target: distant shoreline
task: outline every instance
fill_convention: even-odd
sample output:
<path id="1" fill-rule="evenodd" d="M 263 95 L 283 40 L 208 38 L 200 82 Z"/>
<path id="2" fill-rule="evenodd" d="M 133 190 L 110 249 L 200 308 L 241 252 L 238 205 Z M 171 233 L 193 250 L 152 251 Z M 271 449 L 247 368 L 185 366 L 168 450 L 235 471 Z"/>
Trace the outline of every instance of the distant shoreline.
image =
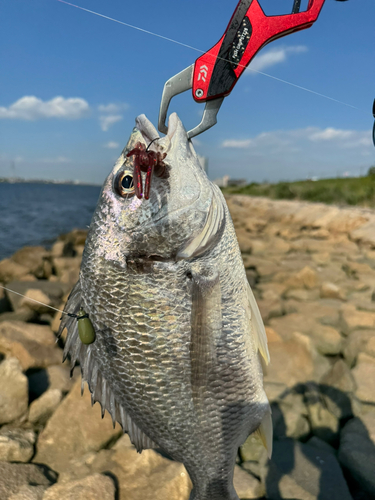
<path id="1" fill-rule="evenodd" d="M 14 178 L 4 178 L 0 177 L 0 183 L 17 184 L 15 183 L 26 184 L 50 184 L 67 185 L 90 186 L 100 187 L 102 184 L 96 184 L 86 183 L 78 181 L 73 181 L 67 180 L 63 181 L 57 180 L 32 179 Z"/>

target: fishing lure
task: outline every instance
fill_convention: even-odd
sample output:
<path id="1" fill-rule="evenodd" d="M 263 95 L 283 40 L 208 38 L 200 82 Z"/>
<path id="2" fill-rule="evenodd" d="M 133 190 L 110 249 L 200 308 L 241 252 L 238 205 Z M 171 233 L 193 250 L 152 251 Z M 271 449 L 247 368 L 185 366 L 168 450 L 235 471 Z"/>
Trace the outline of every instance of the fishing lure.
<path id="1" fill-rule="evenodd" d="M 134 178 L 133 182 L 135 193 L 139 199 L 143 197 L 147 200 L 149 197 L 152 177 L 154 173 L 158 177 L 165 178 L 167 174 L 166 166 L 163 161 L 166 157 L 166 153 L 162 153 L 149 150 L 150 144 L 155 141 L 151 141 L 147 148 L 142 143 L 138 142 L 135 146 L 127 155 L 127 157 L 134 156 Z M 146 172 L 145 187 L 143 191 L 141 171 Z"/>

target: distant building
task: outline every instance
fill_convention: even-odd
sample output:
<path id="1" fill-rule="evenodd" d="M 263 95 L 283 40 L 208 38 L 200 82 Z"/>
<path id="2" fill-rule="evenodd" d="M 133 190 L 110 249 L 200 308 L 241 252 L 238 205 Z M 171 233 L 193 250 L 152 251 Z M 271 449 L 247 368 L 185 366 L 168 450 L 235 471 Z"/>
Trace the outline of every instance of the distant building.
<path id="1" fill-rule="evenodd" d="M 222 187 L 226 187 L 228 186 L 228 182 L 230 178 L 228 175 L 224 175 L 222 178 L 218 178 L 213 181 L 217 186 Z"/>
<path id="2" fill-rule="evenodd" d="M 200 163 L 206 174 L 208 173 L 208 157 L 206 157 L 198 155 L 198 160 L 199 158 Z"/>

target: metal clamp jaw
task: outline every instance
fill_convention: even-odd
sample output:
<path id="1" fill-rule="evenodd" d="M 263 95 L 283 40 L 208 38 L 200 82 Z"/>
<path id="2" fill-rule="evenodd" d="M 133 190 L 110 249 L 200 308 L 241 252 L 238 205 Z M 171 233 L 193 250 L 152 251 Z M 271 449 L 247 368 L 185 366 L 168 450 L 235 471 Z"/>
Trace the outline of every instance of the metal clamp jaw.
<path id="1" fill-rule="evenodd" d="M 171 78 L 165 83 L 162 96 L 159 115 L 158 126 L 159 131 L 166 134 L 168 130 L 166 123 L 167 114 L 170 102 L 173 97 L 192 88 L 194 68 L 194 64 L 193 64 Z M 224 99 L 224 97 L 217 98 L 207 101 L 205 107 L 201 122 L 194 128 L 186 133 L 189 139 L 200 134 L 217 123 L 217 115 Z"/>

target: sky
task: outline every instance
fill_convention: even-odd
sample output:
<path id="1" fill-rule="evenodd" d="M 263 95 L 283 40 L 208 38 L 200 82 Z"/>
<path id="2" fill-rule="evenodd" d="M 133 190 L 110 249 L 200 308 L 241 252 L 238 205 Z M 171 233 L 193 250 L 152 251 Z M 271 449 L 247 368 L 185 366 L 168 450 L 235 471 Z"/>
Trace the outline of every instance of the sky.
<path id="1" fill-rule="evenodd" d="M 101 185 L 125 145 L 133 127 L 136 116 L 143 113 L 156 125 L 164 82 L 193 63 L 200 54 L 192 49 L 100 17 L 54 0 L 0 0 L 0 177 L 18 176 L 30 179 L 73 180 Z M 215 179 L 227 174 L 232 178 L 245 178 L 249 182 L 290 180 L 364 174 L 375 162 L 375 150 L 371 138 L 373 101 L 375 97 L 375 0 L 326 1 L 318 19 L 312 27 L 270 43 L 259 52 L 221 107 L 216 125 L 193 140 L 197 153 L 208 158 L 210 179 Z M 71 0 L 77 5 L 205 51 L 210 49 L 221 37 L 237 4 L 237 0 L 167 0 L 132 2 L 121 0 Z M 201 119 L 203 106 L 194 102 L 190 91 L 172 99 L 170 110 L 176 111 L 187 129 L 193 128 Z M 267 15 L 285 14 L 291 11 L 293 0 L 258 0 Z M 298 87 L 303 87 L 336 100 L 328 99 Z M 302 0 L 305 9 L 308 0 Z"/>

